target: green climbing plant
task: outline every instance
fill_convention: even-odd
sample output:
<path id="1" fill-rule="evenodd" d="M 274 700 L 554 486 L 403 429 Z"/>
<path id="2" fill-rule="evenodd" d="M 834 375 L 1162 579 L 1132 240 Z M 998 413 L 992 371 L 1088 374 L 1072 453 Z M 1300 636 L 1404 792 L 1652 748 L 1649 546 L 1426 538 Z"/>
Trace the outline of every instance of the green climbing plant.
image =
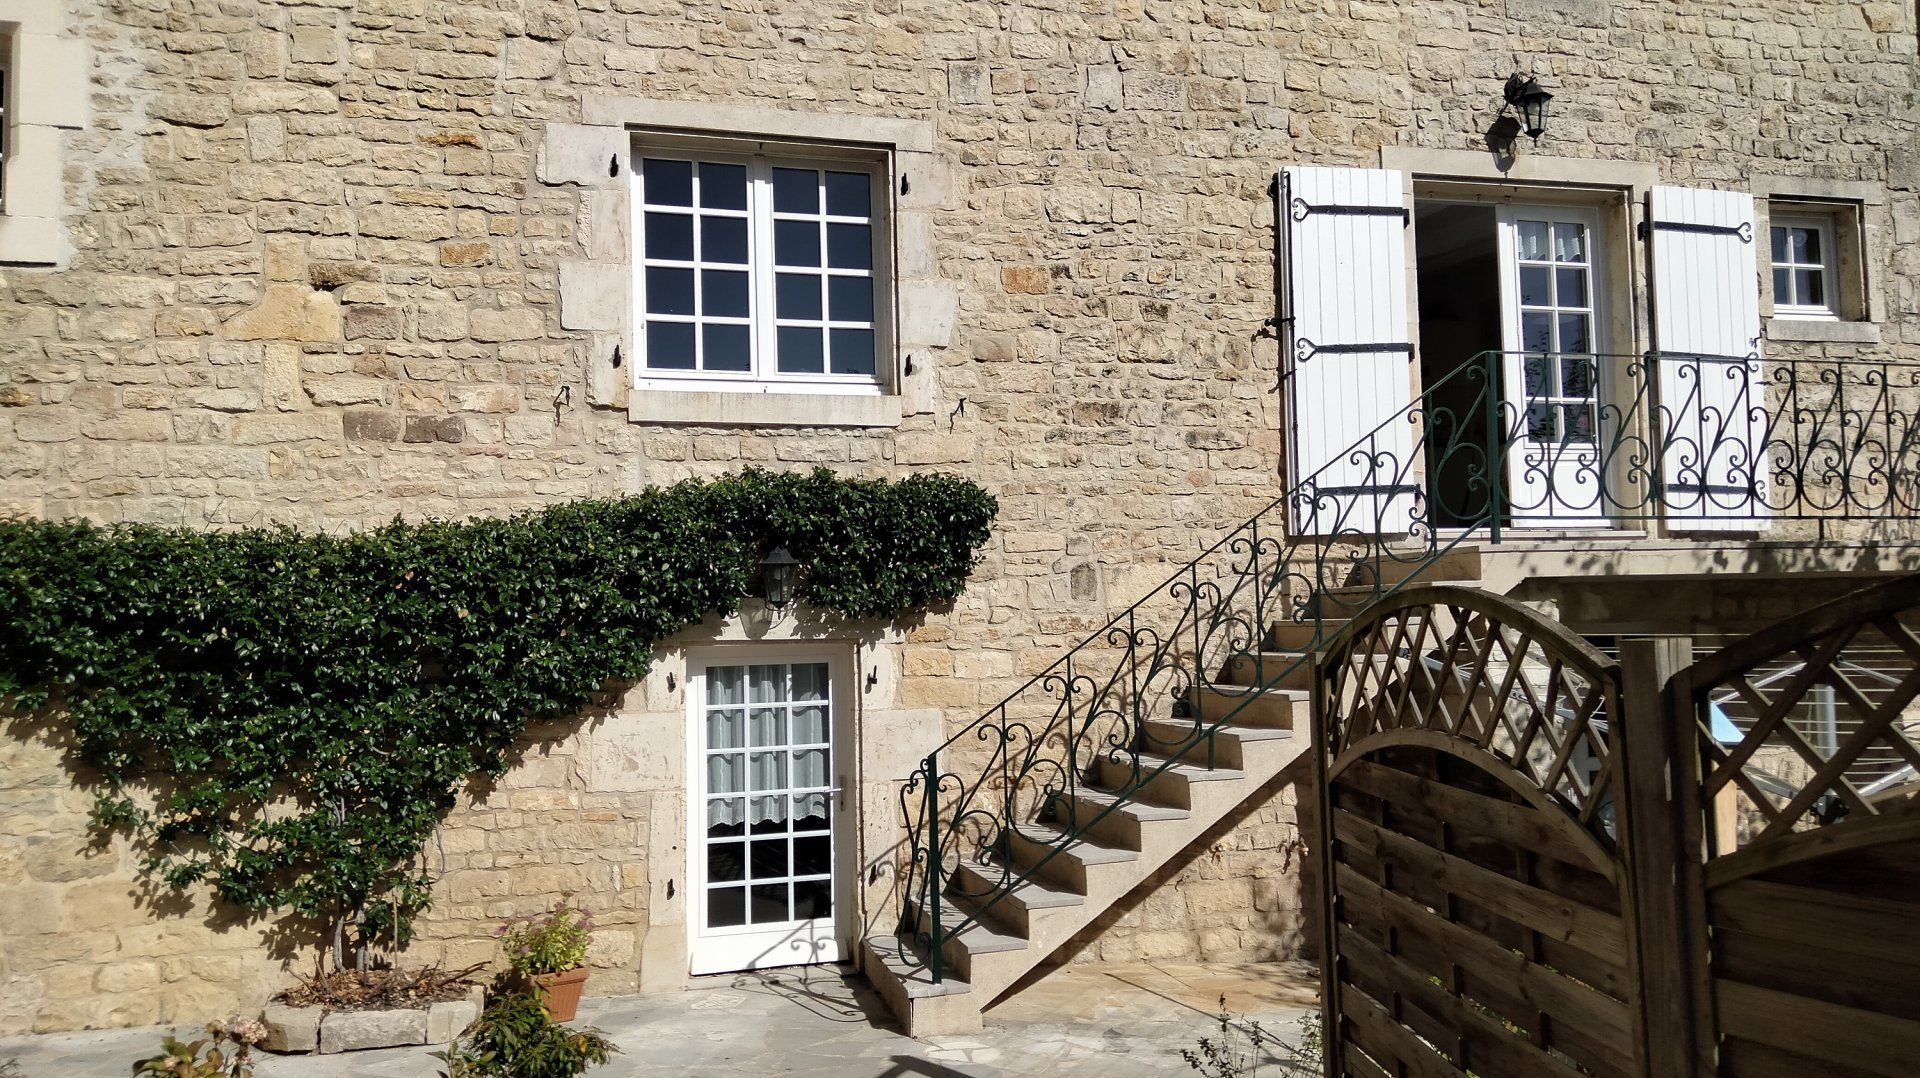
<path id="1" fill-rule="evenodd" d="M 9 713 L 68 725 L 80 760 L 98 775 L 97 826 L 130 832 L 150 872 L 173 889 L 207 883 L 221 900 L 249 911 L 305 917 L 332 937 L 335 966 L 371 945 L 404 944 L 433 882 L 421 850 L 468 780 L 504 773 L 528 724 L 576 715 L 599 689 L 645 675 L 659 641 L 715 612 L 735 612 L 766 549 L 784 544 L 803 565 L 800 600 L 851 618 L 893 619 L 958 597 L 988 535 L 997 504 L 981 487 L 950 476 L 920 475 L 893 481 L 838 478 L 823 468 L 807 475 L 753 471 L 610 499 L 573 502 L 501 519 L 392 524 L 350 535 L 309 534 L 282 527 L 208 533 L 153 527 L 0 520 L 0 702 Z"/>

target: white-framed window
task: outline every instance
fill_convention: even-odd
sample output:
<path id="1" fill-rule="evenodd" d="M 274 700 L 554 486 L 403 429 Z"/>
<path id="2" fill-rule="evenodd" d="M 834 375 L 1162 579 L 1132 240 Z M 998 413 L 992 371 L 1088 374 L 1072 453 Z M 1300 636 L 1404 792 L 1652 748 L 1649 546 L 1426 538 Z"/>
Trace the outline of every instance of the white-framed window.
<path id="1" fill-rule="evenodd" d="M 1770 226 L 1770 257 L 1774 312 L 1777 317 L 1788 318 L 1833 320 L 1839 317 L 1836 229 L 1831 215 L 1780 215 L 1772 216 Z"/>
<path id="2" fill-rule="evenodd" d="M 12 112 L 10 96 L 14 89 L 13 54 L 13 36 L 0 28 L 0 213 L 5 213 L 7 192 L 6 179 L 7 166 L 15 148 L 11 127 Z"/>
<path id="3" fill-rule="evenodd" d="M 633 205 L 635 380 L 640 388 L 865 394 L 885 393 L 891 377 L 888 191 L 884 162 L 873 158 L 681 150 L 641 144 L 633 152 Z"/>

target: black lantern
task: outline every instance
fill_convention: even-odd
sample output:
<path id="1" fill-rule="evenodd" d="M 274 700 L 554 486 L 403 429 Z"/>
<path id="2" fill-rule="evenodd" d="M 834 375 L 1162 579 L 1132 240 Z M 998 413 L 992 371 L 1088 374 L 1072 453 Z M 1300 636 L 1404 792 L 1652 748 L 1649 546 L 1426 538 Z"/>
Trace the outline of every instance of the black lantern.
<path id="1" fill-rule="evenodd" d="M 776 609 L 783 609 L 792 603 L 794 590 L 798 580 L 800 564 L 783 545 L 774 547 L 761 561 L 762 579 L 766 601 Z"/>
<path id="2" fill-rule="evenodd" d="M 1542 88 L 1535 78 L 1514 73 L 1508 80 L 1504 89 L 1504 97 L 1507 105 L 1519 112 L 1521 125 L 1525 133 L 1536 141 L 1545 132 L 1547 106 L 1553 95 Z"/>

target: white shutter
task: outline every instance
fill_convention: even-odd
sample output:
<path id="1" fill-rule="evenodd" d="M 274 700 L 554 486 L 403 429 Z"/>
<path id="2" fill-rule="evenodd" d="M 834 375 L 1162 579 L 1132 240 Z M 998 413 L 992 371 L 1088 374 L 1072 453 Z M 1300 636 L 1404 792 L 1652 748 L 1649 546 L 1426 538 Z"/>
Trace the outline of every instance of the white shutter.
<path id="1" fill-rule="evenodd" d="M 1302 166 L 1283 169 L 1282 209 L 1286 238 L 1285 288 L 1288 322 L 1285 394 L 1290 416 L 1291 442 L 1289 454 L 1293 526 L 1298 534 L 1389 534 L 1409 532 L 1419 505 L 1420 462 L 1413 460 L 1413 431 L 1407 422 L 1390 422 L 1411 402 L 1411 349 L 1408 311 L 1405 233 L 1410 217 L 1401 171 Z"/>
<path id="2" fill-rule="evenodd" d="M 1678 530 L 1754 530 L 1764 526 L 1766 507 L 1763 449 L 1765 390 L 1759 363 L 1760 328 L 1756 241 L 1753 197 L 1747 193 L 1656 186 L 1651 193 L 1648 230 L 1651 239 L 1652 307 L 1655 383 L 1659 398 L 1656 435 L 1661 441 L 1661 500 L 1667 520 Z"/>

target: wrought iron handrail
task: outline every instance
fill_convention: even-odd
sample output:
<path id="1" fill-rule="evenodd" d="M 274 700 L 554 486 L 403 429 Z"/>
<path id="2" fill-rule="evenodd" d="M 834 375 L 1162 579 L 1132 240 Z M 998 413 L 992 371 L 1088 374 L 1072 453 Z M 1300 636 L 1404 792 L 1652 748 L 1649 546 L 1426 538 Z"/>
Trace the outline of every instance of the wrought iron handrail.
<path id="1" fill-rule="evenodd" d="M 909 852 L 902 880 L 901 958 L 943 979 L 941 943 L 973 924 L 992 901 L 1021 885 L 1156 776 L 1202 746 L 1211 767 L 1212 734 L 1305 663 L 1326 638 L 1327 607 L 1351 614 L 1417 580 L 1440 556 L 1482 531 L 1497 544 L 1504 528 L 1541 521 L 1608 524 L 1662 517 L 1678 529 L 1781 519 L 1907 519 L 1920 514 L 1920 419 L 1920 364 L 1659 354 L 1621 355 L 1482 352 L 1426 386 L 1420 395 L 1205 550 L 927 755 L 900 792 Z M 1033 827 L 1085 788 L 1104 760 L 1124 775 L 1116 797 L 1058 830 Z M 1270 624 L 1282 620 L 1313 625 L 1306 648 L 1288 657 L 1263 647 Z M 1252 670 L 1251 685 L 1221 685 L 1219 673 L 1237 661 Z M 950 921 L 941 908 L 948 893 L 978 901 Z M 1039 848 L 1021 869 L 1009 853 L 1015 840 Z M 941 761 L 974 749 L 967 775 Z M 1598 401 L 1580 402 L 1582 373 L 1600 389 Z"/>

